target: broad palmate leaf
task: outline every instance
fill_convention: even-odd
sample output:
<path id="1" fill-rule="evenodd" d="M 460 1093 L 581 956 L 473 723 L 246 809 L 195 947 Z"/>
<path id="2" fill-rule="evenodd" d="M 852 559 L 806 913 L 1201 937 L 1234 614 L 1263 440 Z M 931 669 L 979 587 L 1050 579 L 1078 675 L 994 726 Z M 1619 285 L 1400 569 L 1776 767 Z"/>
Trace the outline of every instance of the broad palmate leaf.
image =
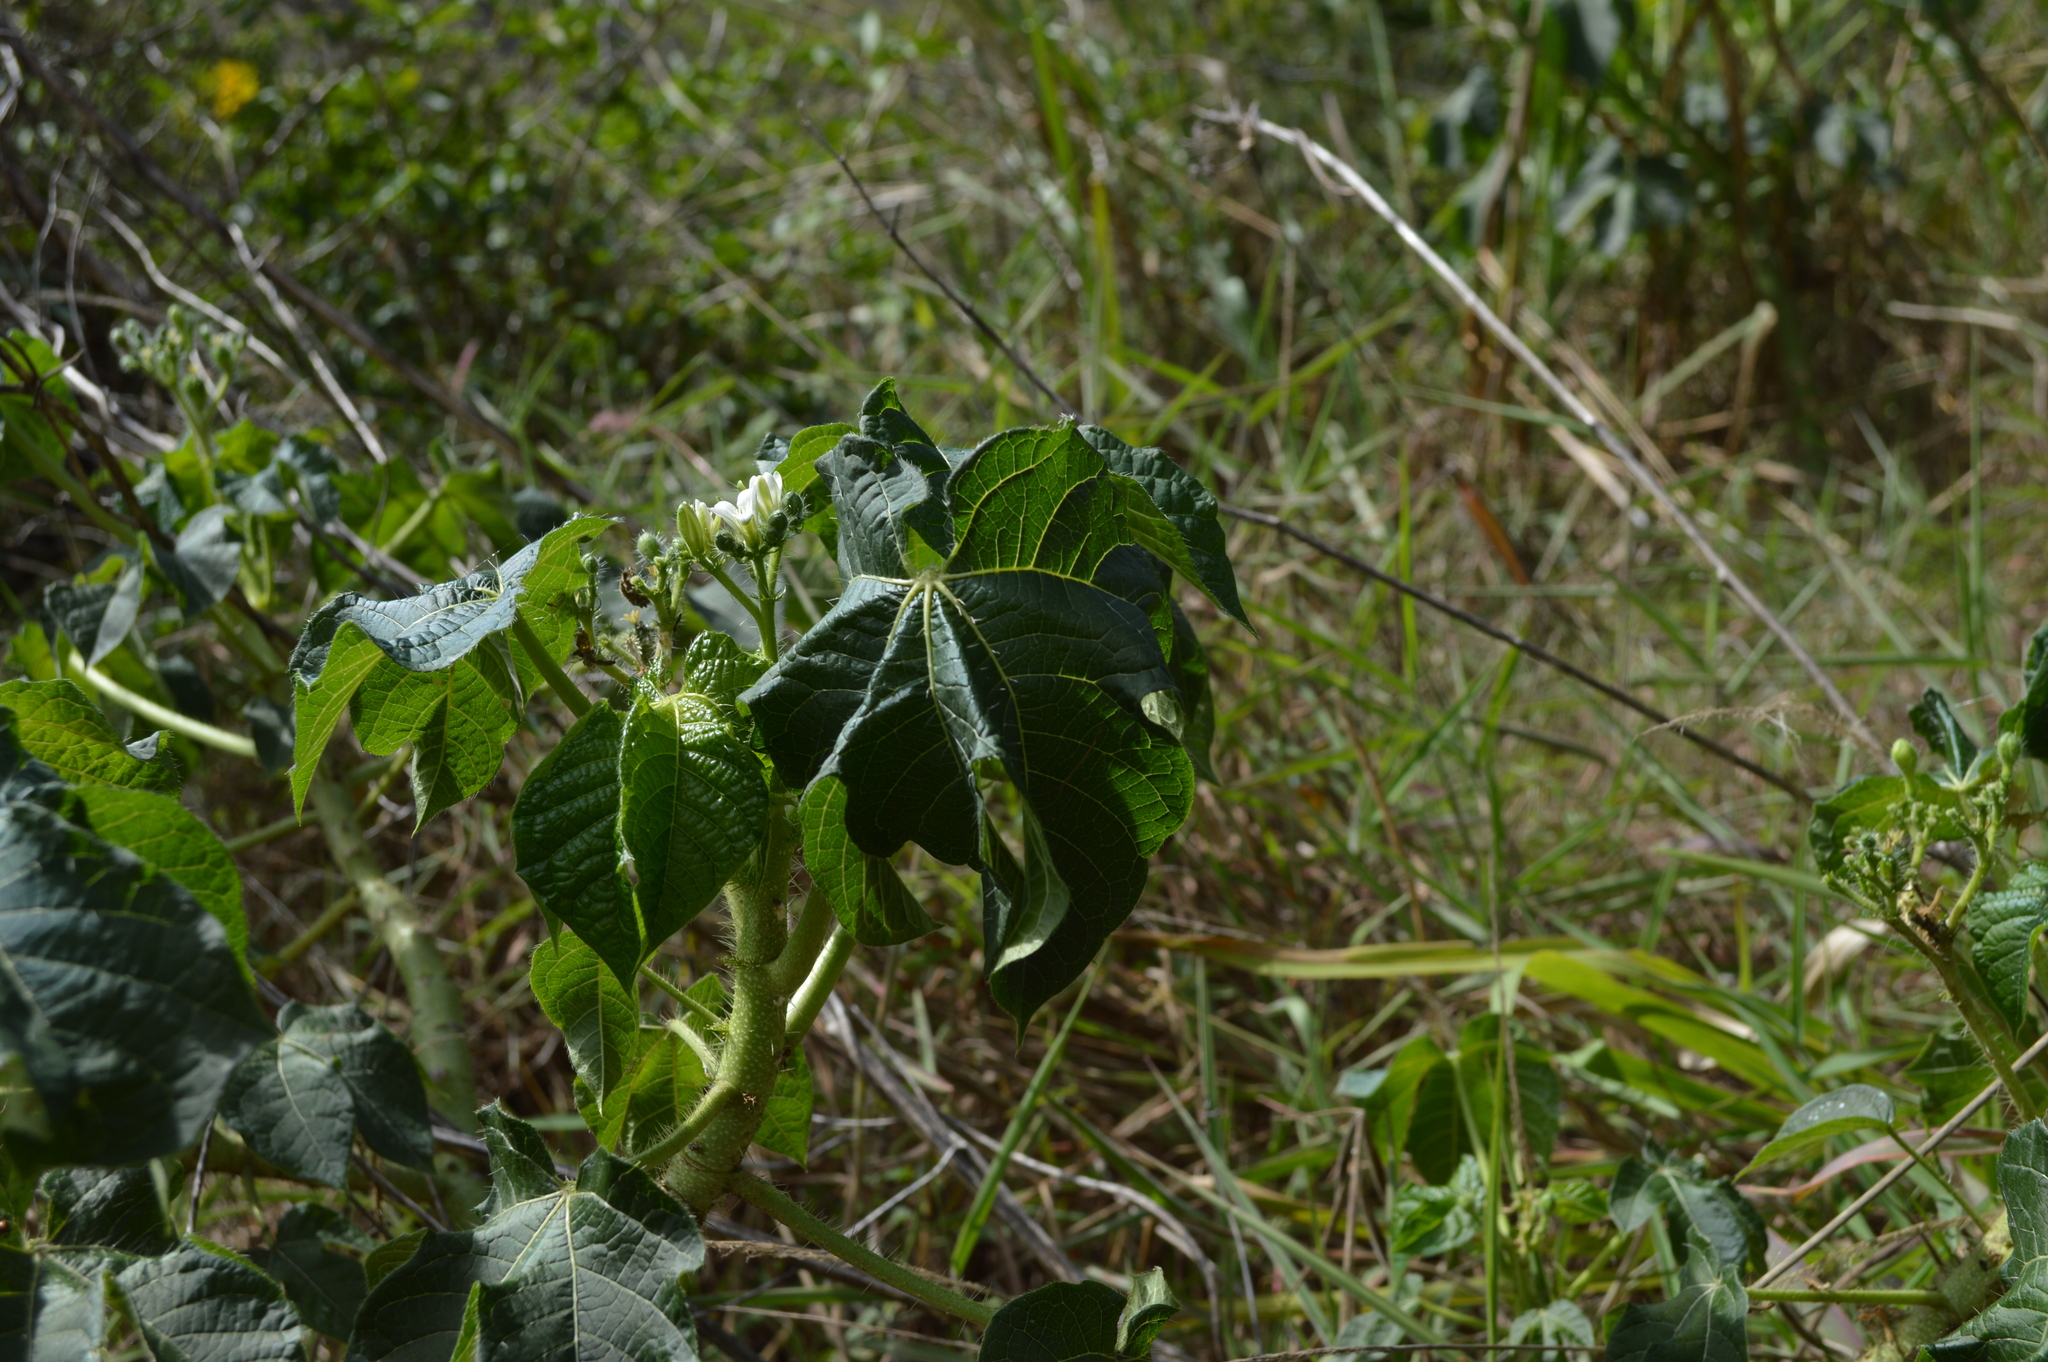
<path id="1" fill-rule="evenodd" d="M 354 1004 L 311 1006 L 291 1002 L 279 1012 L 279 1036 L 246 1056 L 233 1073 L 222 1098 L 221 1116 L 264 1159 L 295 1174 L 333 1186 L 343 1186 L 354 1135 L 359 1130 L 370 1147 L 382 1156 L 413 1167 L 431 1168 L 433 1144 L 425 1090 L 410 1051 L 399 1038 Z"/>
<path id="2" fill-rule="evenodd" d="M 642 1171 L 600 1149 L 584 1161 L 573 1183 L 556 1179 L 551 1155 L 536 1131 L 494 1105 L 481 1114 L 492 1163 L 492 1193 L 481 1209 L 485 1221 L 475 1230 L 428 1233 L 410 1258 L 375 1284 L 358 1316 L 348 1355 L 363 1362 L 448 1356 L 459 1336 L 469 1335 L 479 1356 L 507 1362 L 689 1362 L 697 1357 L 694 1327 L 683 1278 L 703 1265 L 703 1242 L 689 1213 Z"/>
<path id="3" fill-rule="evenodd" d="M 1998 1183 L 2006 1205 L 2012 1252 L 2000 1272 L 2007 1289 L 1993 1305 L 1929 1348 L 1937 1362 L 2030 1362 L 2048 1352 L 2048 1127 L 2036 1119 L 2009 1134 L 1999 1158 Z"/>
<path id="4" fill-rule="evenodd" d="M 1172 528 L 1139 483 L 1119 475 L 1073 426 L 1008 431 L 988 439 L 937 482 L 948 461 L 914 463 L 900 451 L 925 447 L 848 435 L 815 465 L 837 508 L 843 593 L 836 605 L 743 698 L 787 784 L 833 779 L 846 787 L 843 827 L 854 849 L 885 858 L 912 840 L 941 860 L 983 871 L 986 955 L 993 998 L 1020 1023 L 1075 977 L 1136 902 L 1150 857 L 1188 814 L 1194 773 L 1179 737 L 1183 706 L 1152 621 L 1141 608 L 1094 584 L 1098 567 L 1121 544 L 1169 545 Z M 992 823 L 977 781 L 1001 774 L 1020 796 L 1021 864 Z M 846 902 L 833 903 L 844 921 L 862 916 Z"/>
<path id="5" fill-rule="evenodd" d="M 1708 1246 L 1716 1259 L 1738 1273 L 1746 1265 L 1762 1265 L 1766 1236 L 1763 1220 L 1728 1179 L 1708 1179 L 1699 1161 L 1672 1155 L 1653 1140 L 1647 1141 L 1641 1154 L 1624 1160 L 1616 1174 L 1609 1198 L 1610 1215 L 1621 1230 L 1633 1230 L 1661 1212 L 1666 1218 L 1673 1240 L 1690 1242 L 1693 1235 Z"/>
<path id="6" fill-rule="evenodd" d="M 10 1153 L 26 1164 L 131 1162 L 186 1148 L 211 1116 L 228 1071 L 267 1031 L 223 928 L 182 885 L 65 816 L 83 807 L 53 774 L 21 752 L 9 714 L 0 720 L 0 996 L 0 1049 L 33 1086 L 42 1110 L 34 1114 L 10 1103 L 4 1137 Z"/>
<path id="7" fill-rule="evenodd" d="M 302 807 L 318 761 L 336 725 L 361 688 L 370 690 L 379 737 L 394 751 L 398 742 L 417 741 L 414 780 L 422 821 L 435 801 L 472 795 L 498 769 L 507 724 L 491 704 L 509 705 L 514 685 L 504 656 L 487 653 L 462 676 L 407 681 L 404 676 L 449 672 L 524 617 L 551 654 L 565 649 L 574 627 L 561 603 L 562 593 L 582 575 L 579 545 L 610 524 L 601 518 L 580 517 L 556 528 L 503 562 L 398 601 L 377 601 L 344 591 L 309 618 L 291 659 L 296 725 L 292 779 L 295 807 Z"/>
<path id="8" fill-rule="evenodd" d="M 1605 1362 L 1744 1362 L 1748 1355 L 1745 1324 L 1748 1305 L 1740 1264 L 1716 1260 L 1715 1249 L 1695 1231 L 1688 1238 L 1689 1250 L 1680 1269 L 1680 1291 L 1661 1303 L 1628 1305 L 1609 1337 Z"/>

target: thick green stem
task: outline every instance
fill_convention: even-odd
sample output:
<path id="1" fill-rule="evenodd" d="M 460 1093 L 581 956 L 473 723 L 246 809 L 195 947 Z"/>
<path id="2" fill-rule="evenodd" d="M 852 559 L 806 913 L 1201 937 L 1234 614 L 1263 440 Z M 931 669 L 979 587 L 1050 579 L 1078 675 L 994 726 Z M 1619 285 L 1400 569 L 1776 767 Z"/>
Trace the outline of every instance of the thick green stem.
<path id="1" fill-rule="evenodd" d="M 2005 1021 L 1980 994 L 1951 950 L 1951 942 L 1934 940 L 1918 924 L 1900 921 L 1894 924 L 1936 971 L 1950 997 L 1989 1062 L 2002 1081 L 2010 1098 L 2029 1119 L 2040 1114 L 2040 1096 L 2032 1086 L 2024 1085 L 2011 1067 L 2018 1048 Z"/>
<path id="2" fill-rule="evenodd" d="M 772 1184 L 744 1172 L 734 1172 L 730 1179 L 730 1189 L 759 1209 L 851 1265 L 935 1309 L 985 1329 L 996 1313 L 990 1305 L 972 1300 L 874 1252 L 820 1220 Z"/>
<path id="3" fill-rule="evenodd" d="M 835 923 L 832 934 L 819 954 L 809 975 L 791 996 L 785 1017 L 785 1033 L 792 1043 L 801 1039 L 808 1031 L 835 987 L 856 943 L 852 935 L 841 925 Z"/>
<path id="4" fill-rule="evenodd" d="M 685 1204 L 701 1214 L 721 1194 L 756 1132 L 780 1070 L 784 1039 L 784 995 L 776 986 L 776 966 L 789 938 L 783 909 L 796 840 L 787 812 L 778 805 L 771 816 L 770 829 L 754 862 L 726 886 L 725 894 L 732 931 L 730 988 L 731 1000 L 717 1083 L 705 1094 L 725 1086 L 732 1094 L 692 1138 L 681 1142 L 668 1161 L 666 1176 L 669 1187 Z M 689 1130 L 698 1121 L 695 1111 L 682 1127 Z M 653 1166 L 652 1151 L 639 1161 Z"/>
<path id="5" fill-rule="evenodd" d="M 367 919 L 390 953 L 406 989 L 413 1016 L 411 1038 L 439 1107 L 466 1130 L 474 1130 L 475 1083 L 460 990 L 446 968 L 435 940 L 409 897 L 386 878 L 355 820 L 353 804 L 342 786 L 322 773 L 312 782 L 312 802 L 332 857 L 354 887 Z"/>
<path id="6" fill-rule="evenodd" d="M 1926 1306 L 1946 1308 L 1950 1305 L 1947 1298 L 1937 1291 L 1904 1289 L 1896 1290 L 1873 1289 L 1857 1290 L 1752 1289 L 1746 1293 L 1752 1303 L 1826 1303 L 1869 1306 Z"/>

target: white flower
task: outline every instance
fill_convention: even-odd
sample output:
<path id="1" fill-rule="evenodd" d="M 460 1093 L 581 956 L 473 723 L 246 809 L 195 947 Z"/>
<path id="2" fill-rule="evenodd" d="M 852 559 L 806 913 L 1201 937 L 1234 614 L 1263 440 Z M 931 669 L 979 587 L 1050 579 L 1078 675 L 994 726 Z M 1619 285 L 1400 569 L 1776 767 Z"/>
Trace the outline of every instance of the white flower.
<path id="1" fill-rule="evenodd" d="M 710 508 L 712 513 L 725 521 L 733 533 L 749 551 L 757 550 L 764 544 L 770 523 L 783 507 L 784 495 L 780 473 L 772 470 L 754 476 L 739 493 L 736 501 L 722 501 Z"/>

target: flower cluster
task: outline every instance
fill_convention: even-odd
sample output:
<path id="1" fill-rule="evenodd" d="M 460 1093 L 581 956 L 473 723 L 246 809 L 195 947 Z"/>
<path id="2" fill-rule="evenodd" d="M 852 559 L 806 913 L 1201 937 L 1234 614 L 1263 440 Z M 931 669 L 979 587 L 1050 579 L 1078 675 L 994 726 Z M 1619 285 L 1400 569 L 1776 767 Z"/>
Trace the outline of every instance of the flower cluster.
<path id="1" fill-rule="evenodd" d="M 778 546 L 804 515 L 802 498 L 795 494 L 785 494 L 780 473 L 772 470 L 754 476 L 733 501 L 721 501 L 712 506 L 698 500 L 680 506 L 677 512 L 678 545 L 693 560 L 710 565 L 720 553 L 733 557 L 751 557 Z"/>

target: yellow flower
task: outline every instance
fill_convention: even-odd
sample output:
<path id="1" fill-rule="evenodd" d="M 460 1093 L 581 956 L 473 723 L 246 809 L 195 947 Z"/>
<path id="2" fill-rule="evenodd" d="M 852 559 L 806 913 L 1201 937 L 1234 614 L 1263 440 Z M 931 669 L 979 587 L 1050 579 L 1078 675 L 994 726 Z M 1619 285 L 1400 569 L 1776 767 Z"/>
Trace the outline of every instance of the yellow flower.
<path id="1" fill-rule="evenodd" d="M 215 117 L 224 121 L 230 119 L 256 96 L 260 88 L 258 73 L 250 63 L 232 59 L 218 61 L 210 73 L 211 105 Z"/>

